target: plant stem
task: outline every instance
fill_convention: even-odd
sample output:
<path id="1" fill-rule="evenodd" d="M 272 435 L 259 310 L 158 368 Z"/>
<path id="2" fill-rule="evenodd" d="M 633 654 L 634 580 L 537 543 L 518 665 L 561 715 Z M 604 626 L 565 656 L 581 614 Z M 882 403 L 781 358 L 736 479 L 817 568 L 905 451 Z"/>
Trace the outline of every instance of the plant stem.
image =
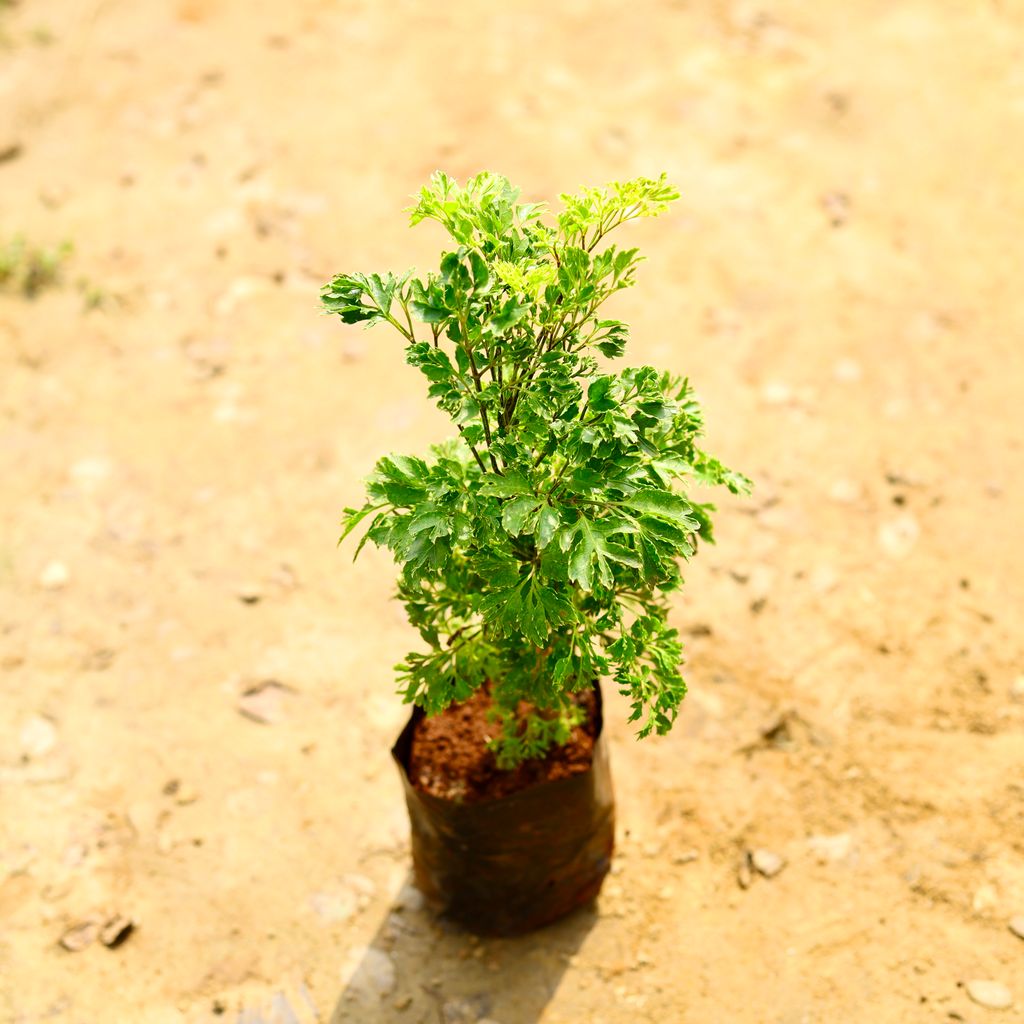
<path id="1" fill-rule="evenodd" d="M 467 443 L 479 467 L 483 473 L 487 474 L 487 469 L 479 453 L 474 445 L 467 441 Z M 464 429 L 462 425 L 458 423 L 459 434 L 464 436 Z"/>

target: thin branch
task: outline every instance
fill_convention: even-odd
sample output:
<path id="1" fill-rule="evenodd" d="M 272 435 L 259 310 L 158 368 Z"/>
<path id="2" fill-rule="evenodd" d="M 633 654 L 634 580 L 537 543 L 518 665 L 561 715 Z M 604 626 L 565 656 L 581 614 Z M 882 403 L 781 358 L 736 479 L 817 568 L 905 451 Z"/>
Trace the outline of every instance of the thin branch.
<path id="1" fill-rule="evenodd" d="M 473 444 L 467 441 L 467 443 L 481 471 L 486 474 L 487 470 L 485 465 L 479 453 Z M 464 429 L 462 425 L 457 424 L 460 435 L 464 435 Z"/>

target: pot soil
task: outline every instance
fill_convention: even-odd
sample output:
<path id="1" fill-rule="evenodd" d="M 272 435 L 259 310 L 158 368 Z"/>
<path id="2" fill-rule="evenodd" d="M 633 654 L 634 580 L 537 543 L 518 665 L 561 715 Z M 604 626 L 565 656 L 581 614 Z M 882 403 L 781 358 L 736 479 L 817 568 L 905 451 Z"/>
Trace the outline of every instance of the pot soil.
<path id="1" fill-rule="evenodd" d="M 596 897 L 609 868 L 614 838 L 614 805 L 603 723 L 601 691 L 596 687 L 579 695 L 589 717 L 564 747 L 552 750 L 546 758 L 525 762 L 512 771 L 500 771 L 484 745 L 490 725 L 485 717 L 491 701 L 484 689 L 468 701 L 429 719 L 417 707 L 392 750 L 401 774 L 411 823 L 413 868 L 416 884 L 435 909 L 474 933 L 485 935 L 512 935 L 544 926 Z"/>

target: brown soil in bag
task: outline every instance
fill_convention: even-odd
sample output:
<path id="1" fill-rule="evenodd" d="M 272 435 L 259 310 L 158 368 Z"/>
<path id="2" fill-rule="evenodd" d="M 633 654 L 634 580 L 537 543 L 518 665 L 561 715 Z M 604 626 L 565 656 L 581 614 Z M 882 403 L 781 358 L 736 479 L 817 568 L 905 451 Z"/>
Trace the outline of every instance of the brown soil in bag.
<path id="1" fill-rule="evenodd" d="M 487 717 L 493 702 L 485 686 L 462 704 L 453 705 L 440 714 L 421 718 L 414 730 L 408 768 L 409 778 L 415 789 L 433 796 L 473 803 L 505 797 L 539 783 L 567 778 L 587 771 L 591 768 L 596 728 L 596 699 L 593 689 L 576 694 L 577 703 L 586 710 L 586 720 L 575 728 L 566 746 L 552 749 L 546 757 L 527 761 L 512 770 L 500 770 L 486 744 L 497 728 Z"/>

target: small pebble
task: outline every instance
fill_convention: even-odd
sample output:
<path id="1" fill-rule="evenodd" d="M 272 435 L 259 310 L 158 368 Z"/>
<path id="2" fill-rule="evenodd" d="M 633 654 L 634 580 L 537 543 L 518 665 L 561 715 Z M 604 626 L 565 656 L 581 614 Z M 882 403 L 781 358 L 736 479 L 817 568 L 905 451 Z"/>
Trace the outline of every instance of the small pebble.
<path id="1" fill-rule="evenodd" d="M 312 894 L 309 899 L 310 908 L 324 921 L 330 923 L 337 923 L 346 921 L 353 917 L 358 910 L 358 900 L 354 893 L 347 891 L 321 891 Z"/>
<path id="2" fill-rule="evenodd" d="M 116 915 L 105 923 L 99 934 L 100 940 L 107 948 L 114 949 L 124 943 L 134 930 L 134 922 L 129 918 L 122 915 Z"/>
<path id="3" fill-rule="evenodd" d="M 915 545 L 920 535 L 920 528 L 915 518 L 909 514 L 904 514 L 881 525 L 878 531 L 878 542 L 884 553 L 894 558 L 902 558 L 909 554 Z"/>
<path id="4" fill-rule="evenodd" d="M 977 889 L 972 900 L 972 907 L 975 912 L 980 914 L 997 907 L 999 902 L 998 894 L 994 886 L 988 884 L 984 884 Z"/>
<path id="5" fill-rule="evenodd" d="M 971 980 L 966 983 L 967 994 L 975 1003 L 988 1009 L 999 1010 L 1012 1008 L 1013 998 L 1009 989 L 1000 982 L 989 980 Z"/>
<path id="6" fill-rule="evenodd" d="M 99 933 L 99 926 L 96 921 L 92 920 L 79 923 L 71 927 L 61 936 L 59 943 L 63 948 L 71 952 L 78 952 L 83 950 L 95 941 Z"/>
<path id="7" fill-rule="evenodd" d="M 695 850 L 688 850 L 676 855 L 673 859 L 673 865 L 681 866 L 695 861 L 699 859 L 699 851 Z"/>
<path id="8" fill-rule="evenodd" d="M 861 488 L 856 482 L 846 479 L 839 479 L 832 484 L 829 490 L 829 496 L 831 500 L 841 504 L 849 504 L 856 501 L 861 496 Z"/>
<path id="9" fill-rule="evenodd" d="M 394 1001 L 393 1005 L 396 1010 L 400 1012 L 408 1009 L 412 1002 L 412 997 L 408 995 L 400 997 Z"/>
<path id="10" fill-rule="evenodd" d="M 740 888 L 745 890 L 749 888 L 753 880 L 749 855 L 743 857 L 743 859 L 737 871 L 737 882 Z"/>
<path id="11" fill-rule="evenodd" d="M 1024 940 L 1024 914 L 1013 916 L 1009 922 L 1009 930 L 1020 939 Z"/>
<path id="12" fill-rule="evenodd" d="M 1024 700 L 1024 674 L 1021 674 L 1015 679 L 1010 688 L 1010 695 L 1015 700 Z"/>
<path id="13" fill-rule="evenodd" d="M 752 852 L 750 856 L 751 863 L 754 869 L 766 878 L 772 878 L 779 874 L 785 866 L 785 860 L 778 853 L 765 849 L 757 849 Z"/>
<path id="14" fill-rule="evenodd" d="M 196 802 L 199 798 L 199 794 L 197 790 L 187 785 L 180 785 L 177 790 L 175 796 L 175 802 L 180 806 L 185 806 Z"/>
<path id="15" fill-rule="evenodd" d="M 238 701 L 237 709 L 242 715 L 262 724 L 274 724 L 284 717 L 286 700 L 293 691 L 285 685 L 273 680 L 269 680 L 246 689 Z"/>
<path id="16" fill-rule="evenodd" d="M 66 586 L 70 580 L 70 573 L 66 565 L 59 561 L 50 561 L 41 572 L 39 579 L 40 586 L 48 590 L 58 590 Z"/>
<path id="17" fill-rule="evenodd" d="M 344 876 L 335 884 L 330 887 L 312 894 L 309 901 L 312 909 L 323 920 L 330 923 L 347 921 L 369 905 L 376 888 L 373 882 L 364 876 L 352 874 Z"/>
<path id="18" fill-rule="evenodd" d="M 55 745 L 57 738 L 57 733 L 53 723 L 43 716 L 35 715 L 28 719 L 23 726 L 20 733 L 20 739 L 22 750 L 25 756 L 29 758 L 41 757 L 50 751 Z"/>
<path id="19" fill-rule="evenodd" d="M 852 843 L 851 834 L 845 833 L 831 835 L 813 835 L 808 838 L 807 844 L 812 853 L 823 863 L 830 862 L 838 862 L 846 859 L 850 852 Z"/>
<path id="20" fill-rule="evenodd" d="M 261 588 L 257 584 L 250 583 L 244 585 L 238 589 L 237 596 L 240 601 L 245 604 L 252 605 L 256 604 L 262 599 L 263 595 Z"/>

